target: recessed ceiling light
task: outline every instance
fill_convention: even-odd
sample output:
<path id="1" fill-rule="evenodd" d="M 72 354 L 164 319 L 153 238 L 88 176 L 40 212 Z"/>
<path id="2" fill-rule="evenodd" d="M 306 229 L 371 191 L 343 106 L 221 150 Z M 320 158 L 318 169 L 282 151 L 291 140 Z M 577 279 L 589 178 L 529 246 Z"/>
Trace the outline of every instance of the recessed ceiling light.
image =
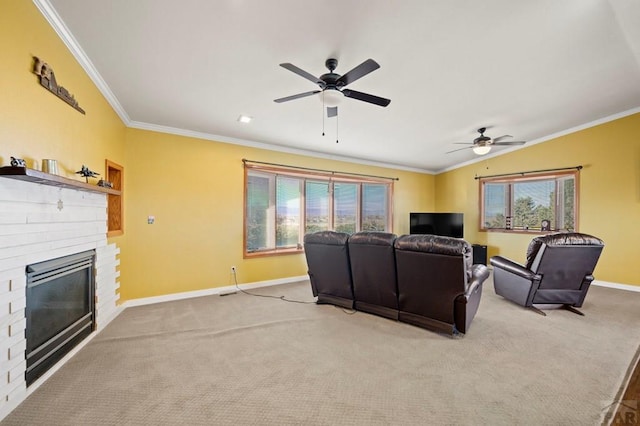
<path id="1" fill-rule="evenodd" d="M 252 117 L 244 115 L 240 115 L 237 120 L 238 121 L 242 123 L 249 123 L 252 121 Z"/>

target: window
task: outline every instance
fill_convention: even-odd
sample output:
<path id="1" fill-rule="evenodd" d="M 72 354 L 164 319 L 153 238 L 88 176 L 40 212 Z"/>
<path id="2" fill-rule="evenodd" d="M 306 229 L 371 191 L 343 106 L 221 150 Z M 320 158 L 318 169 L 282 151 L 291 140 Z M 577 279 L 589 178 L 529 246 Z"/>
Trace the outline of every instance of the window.
<path id="1" fill-rule="evenodd" d="M 330 230 L 329 197 L 330 186 L 328 182 L 321 182 L 307 181 L 305 184 L 305 234 L 321 231 Z"/>
<path id="2" fill-rule="evenodd" d="M 534 231 L 539 232 L 543 230 L 543 224 L 549 223 L 548 230 L 552 231 L 563 230 L 575 230 L 577 226 L 577 191 L 578 171 L 556 174 L 543 174 L 532 176 L 523 176 L 503 178 L 481 179 L 480 183 L 481 217 L 480 230 Z"/>
<path id="3" fill-rule="evenodd" d="M 294 253 L 302 251 L 304 234 L 326 230 L 352 233 L 362 230 L 391 232 L 391 203 L 392 183 L 384 179 L 354 177 L 332 173 L 307 173 L 286 169 L 245 165 L 245 255 L 250 257 L 269 254 Z"/>

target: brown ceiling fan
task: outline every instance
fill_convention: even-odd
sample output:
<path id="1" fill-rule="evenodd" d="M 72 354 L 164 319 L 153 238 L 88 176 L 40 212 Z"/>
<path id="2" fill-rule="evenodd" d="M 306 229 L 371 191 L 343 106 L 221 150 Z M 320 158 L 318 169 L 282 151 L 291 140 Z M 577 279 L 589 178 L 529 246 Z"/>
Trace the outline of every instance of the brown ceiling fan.
<path id="1" fill-rule="evenodd" d="M 514 137 L 510 135 L 504 135 L 496 138 L 492 138 L 484 135 L 487 128 L 483 127 L 476 130 L 481 135 L 474 139 L 472 143 L 456 143 L 454 144 L 470 145 L 466 147 L 448 151 L 447 154 L 467 149 L 473 149 L 474 153 L 481 155 L 485 155 L 491 150 L 492 146 L 509 146 L 522 145 L 526 143 L 526 141 L 505 141 L 503 140 Z"/>

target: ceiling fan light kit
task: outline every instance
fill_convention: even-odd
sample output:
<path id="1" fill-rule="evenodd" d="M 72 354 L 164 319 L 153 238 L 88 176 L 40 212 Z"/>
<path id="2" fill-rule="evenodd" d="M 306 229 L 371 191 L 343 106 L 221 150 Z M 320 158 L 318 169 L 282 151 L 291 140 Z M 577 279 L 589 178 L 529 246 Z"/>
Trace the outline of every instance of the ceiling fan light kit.
<path id="1" fill-rule="evenodd" d="M 344 97 L 342 93 L 337 90 L 327 89 L 320 92 L 320 100 L 325 106 L 330 107 L 335 107 L 339 105 Z"/>
<path id="2" fill-rule="evenodd" d="M 486 145 L 484 146 L 474 146 L 473 148 L 473 152 L 478 155 L 484 155 L 488 154 L 491 150 L 491 146 Z"/>

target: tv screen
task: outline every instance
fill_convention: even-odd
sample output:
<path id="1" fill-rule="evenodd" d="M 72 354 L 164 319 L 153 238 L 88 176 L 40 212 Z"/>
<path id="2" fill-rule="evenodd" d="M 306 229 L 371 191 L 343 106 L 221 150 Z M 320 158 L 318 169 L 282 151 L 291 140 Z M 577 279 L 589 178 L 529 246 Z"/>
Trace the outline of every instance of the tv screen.
<path id="1" fill-rule="evenodd" d="M 463 213 L 410 213 L 410 234 L 428 234 L 458 238 L 463 238 Z"/>

